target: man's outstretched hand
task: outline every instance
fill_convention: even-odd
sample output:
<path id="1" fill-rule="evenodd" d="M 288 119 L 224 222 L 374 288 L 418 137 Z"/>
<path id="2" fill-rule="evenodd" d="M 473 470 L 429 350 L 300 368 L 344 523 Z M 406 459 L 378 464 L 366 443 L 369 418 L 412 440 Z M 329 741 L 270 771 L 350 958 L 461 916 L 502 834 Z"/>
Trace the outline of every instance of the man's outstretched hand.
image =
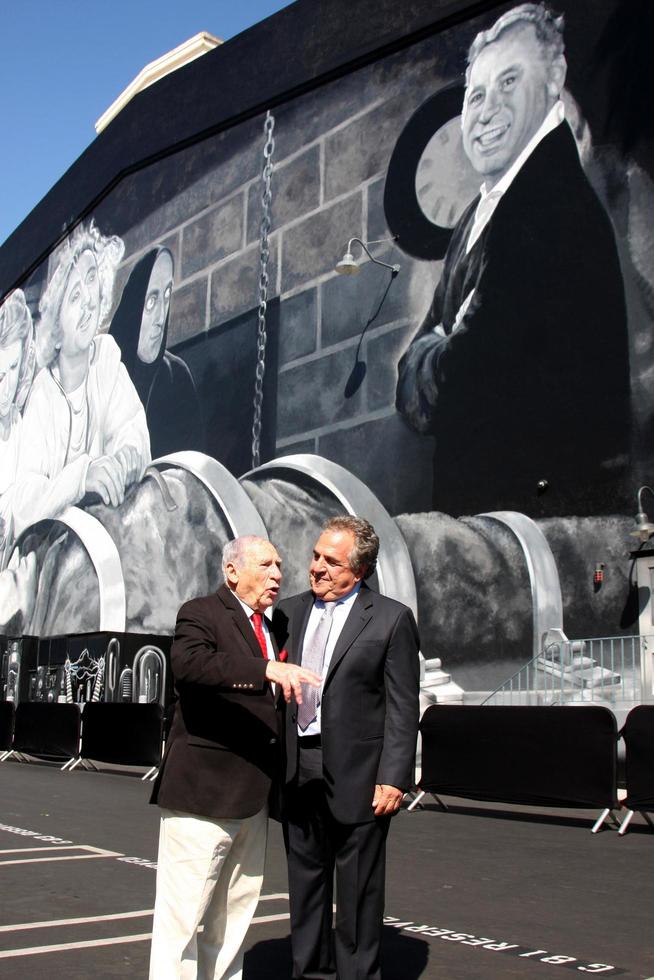
<path id="1" fill-rule="evenodd" d="M 302 684 L 305 683 L 317 688 L 321 685 L 321 677 L 312 671 L 297 665 L 284 663 L 274 660 L 268 660 L 265 675 L 267 680 L 279 685 L 282 689 L 284 697 L 288 704 L 293 698 L 298 704 L 302 704 Z"/>

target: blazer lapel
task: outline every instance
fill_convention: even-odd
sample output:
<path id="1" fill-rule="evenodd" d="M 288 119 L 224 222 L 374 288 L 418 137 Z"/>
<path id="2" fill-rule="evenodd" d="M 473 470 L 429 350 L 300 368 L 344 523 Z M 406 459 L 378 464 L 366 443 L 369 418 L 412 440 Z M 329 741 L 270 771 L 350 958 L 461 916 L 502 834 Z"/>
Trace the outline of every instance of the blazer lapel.
<path id="1" fill-rule="evenodd" d="M 337 665 L 343 658 L 373 615 L 373 602 L 372 595 L 368 587 L 362 584 L 361 588 L 341 632 L 333 652 L 327 673 L 325 678 L 324 687 L 328 684 Z"/>
<path id="2" fill-rule="evenodd" d="M 310 615 L 313 605 L 314 598 L 312 592 L 308 592 L 301 595 L 292 615 L 291 630 L 292 641 L 288 650 L 289 658 L 290 662 L 297 665 L 301 665 L 302 652 L 304 639 Z"/>

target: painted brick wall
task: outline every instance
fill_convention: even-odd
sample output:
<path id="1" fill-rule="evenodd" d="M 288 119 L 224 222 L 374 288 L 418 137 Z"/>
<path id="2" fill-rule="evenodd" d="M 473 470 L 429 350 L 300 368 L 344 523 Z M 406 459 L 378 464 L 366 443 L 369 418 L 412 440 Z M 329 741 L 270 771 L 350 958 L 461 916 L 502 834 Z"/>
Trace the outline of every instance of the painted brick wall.
<path id="1" fill-rule="evenodd" d="M 270 271 L 271 295 L 281 298 L 277 411 L 277 453 L 315 452 L 337 461 L 361 477 L 393 513 L 430 509 L 433 449 L 430 440 L 409 430 L 394 409 L 396 363 L 421 319 L 438 276 L 437 266 L 412 260 L 393 245 L 375 247 L 376 256 L 402 266 L 362 343 L 360 356 L 368 366 L 361 386 L 348 398 L 344 393 L 363 327 L 379 305 L 390 278 L 385 270 L 366 262 L 357 277 L 339 277 L 333 269 L 352 235 L 368 240 L 389 237 L 383 210 L 384 182 L 390 156 L 401 130 L 417 107 L 459 69 L 461 55 L 442 37 L 422 42 L 408 52 L 396 54 L 276 109 Z M 263 122 L 263 116 L 169 157 L 123 181 L 94 214 L 101 229 L 123 235 L 127 254 L 118 285 L 117 296 L 136 259 L 154 244 L 167 244 L 175 258 L 175 287 L 171 306 L 169 344 L 172 349 L 255 308 L 258 300 Z M 415 301 L 415 276 L 422 280 L 422 306 Z M 406 481 L 396 479 L 398 471 L 412 474 Z"/>

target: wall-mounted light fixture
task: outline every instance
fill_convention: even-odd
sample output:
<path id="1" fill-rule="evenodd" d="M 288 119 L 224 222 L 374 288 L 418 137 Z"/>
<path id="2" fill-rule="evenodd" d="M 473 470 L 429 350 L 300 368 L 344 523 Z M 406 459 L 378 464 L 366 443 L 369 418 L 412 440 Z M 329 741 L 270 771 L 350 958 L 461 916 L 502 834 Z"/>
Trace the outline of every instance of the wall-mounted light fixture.
<path id="1" fill-rule="evenodd" d="M 357 274 L 361 269 L 352 251 L 355 244 L 360 246 L 372 263 L 389 270 L 391 274 L 387 282 L 382 296 L 377 307 L 367 320 L 361 332 L 355 354 L 354 364 L 345 386 L 344 393 L 344 398 L 350 398 L 358 391 L 366 375 L 366 362 L 360 356 L 363 339 L 369 326 L 374 322 L 381 310 L 394 280 L 400 270 L 399 264 L 390 264 L 382 261 L 373 256 L 368 246 L 380 244 L 392 243 L 395 238 L 364 242 L 359 237 L 353 237 L 348 242 L 346 250 L 342 258 L 335 266 L 335 271 L 340 274 L 349 276 Z"/>
<path id="2" fill-rule="evenodd" d="M 647 514 L 644 510 L 644 506 L 642 500 L 642 495 L 647 489 L 654 497 L 654 490 L 648 485 L 644 485 L 638 490 L 637 499 L 638 512 L 635 518 L 637 526 L 630 534 L 638 539 L 643 543 L 647 543 L 654 533 L 654 525 L 650 522 Z"/>
<path id="3" fill-rule="evenodd" d="M 359 245 L 368 256 L 373 263 L 390 270 L 393 278 L 400 272 L 400 264 L 392 264 L 386 263 L 374 257 L 367 246 L 390 242 L 395 239 L 388 239 L 364 242 L 360 238 L 354 237 L 349 240 L 345 253 L 335 267 L 336 272 L 343 275 L 354 275 L 359 273 L 360 269 L 359 263 L 354 257 L 352 248 L 355 243 Z"/>

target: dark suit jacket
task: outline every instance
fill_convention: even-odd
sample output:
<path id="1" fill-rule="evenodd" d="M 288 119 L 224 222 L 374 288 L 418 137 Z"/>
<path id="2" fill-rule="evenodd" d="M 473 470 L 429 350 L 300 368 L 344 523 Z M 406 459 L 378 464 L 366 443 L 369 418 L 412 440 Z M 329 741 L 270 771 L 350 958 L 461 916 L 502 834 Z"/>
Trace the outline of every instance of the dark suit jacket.
<path id="1" fill-rule="evenodd" d="M 278 774 L 280 749 L 277 713 L 270 685 L 265 679 L 266 660 L 262 657 L 254 632 L 240 603 L 224 584 L 215 594 L 191 600 L 183 605 L 178 614 L 171 660 L 178 700 L 165 755 L 150 801 L 163 807 L 214 818 L 245 818 L 258 812 L 266 802 L 273 777 Z"/>
<path id="2" fill-rule="evenodd" d="M 374 820 L 372 804 L 375 784 L 383 783 L 407 790 L 412 784 L 419 716 L 419 638 L 413 614 L 407 607 L 370 589 L 363 584 L 337 642 L 324 684 L 321 706 L 323 774 L 329 806 L 335 818 L 342 823 L 362 823 Z M 273 625 L 279 646 L 287 649 L 290 663 L 300 663 L 303 641 L 314 598 L 310 591 L 280 602 L 274 614 Z M 292 702 L 286 709 L 286 781 L 294 780 L 297 767 L 297 710 Z"/>
<path id="3" fill-rule="evenodd" d="M 477 200 L 464 213 L 453 233 L 431 309 L 399 365 L 397 406 L 414 428 L 435 435 L 433 507 L 455 515 L 490 509 L 517 509 L 534 516 L 617 512 L 624 504 L 624 480 L 630 444 L 629 366 L 624 289 L 612 225 L 583 171 L 569 126 L 564 122 L 544 138 L 515 177 L 469 255 L 465 251 Z M 461 304 L 474 288 L 474 299 L 457 331 L 450 332 Z M 441 322 L 448 337 L 439 339 L 432 328 Z M 550 488 L 543 494 L 536 489 L 539 480 L 547 480 Z"/>

